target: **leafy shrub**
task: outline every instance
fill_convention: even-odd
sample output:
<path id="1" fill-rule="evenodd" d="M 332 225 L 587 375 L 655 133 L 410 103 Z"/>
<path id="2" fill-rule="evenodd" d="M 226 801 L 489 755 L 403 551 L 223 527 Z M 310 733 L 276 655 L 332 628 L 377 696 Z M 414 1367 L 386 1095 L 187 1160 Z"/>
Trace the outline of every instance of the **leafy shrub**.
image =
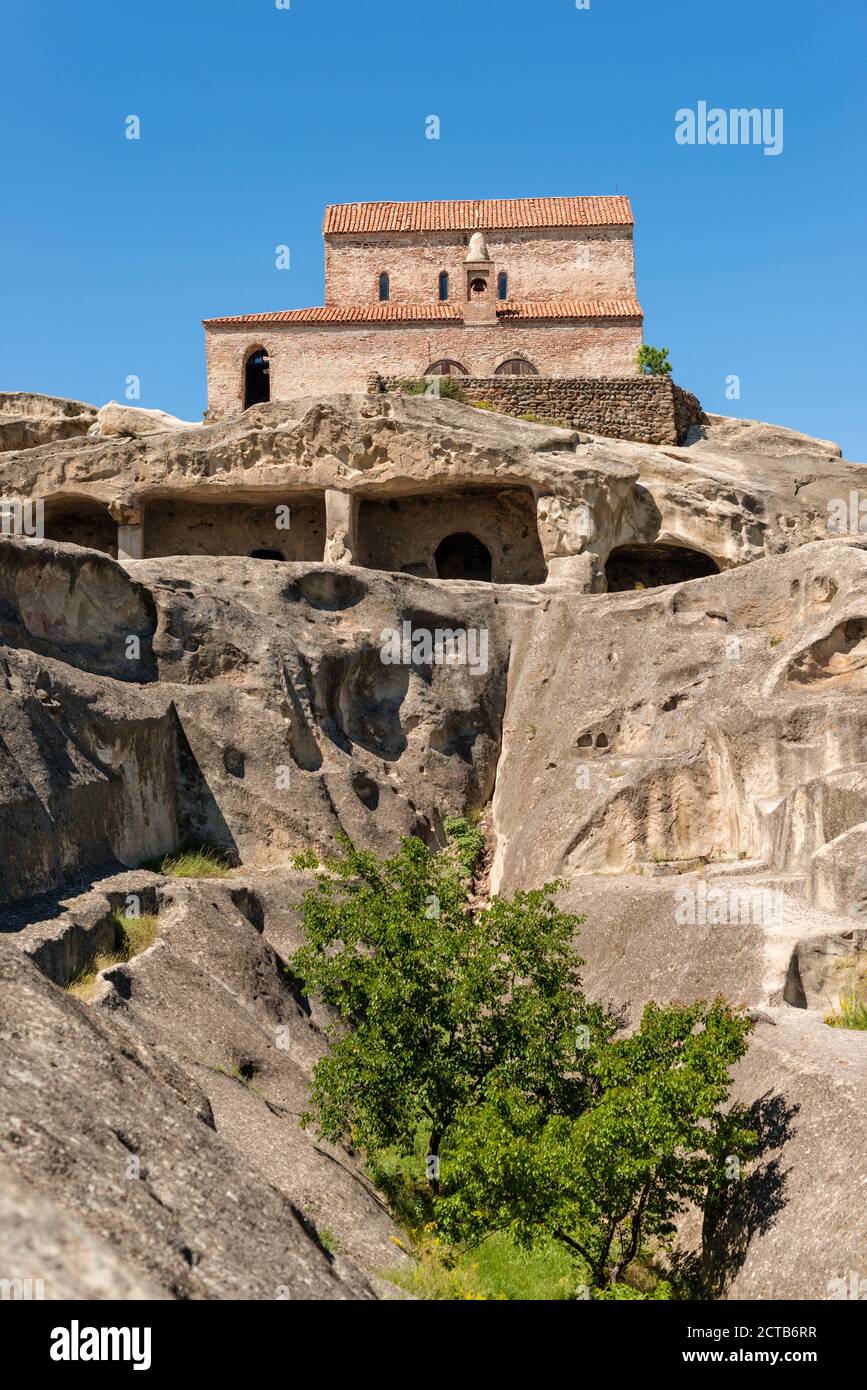
<path id="1" fill-rule="evenodd" d="M 459 383 L 459 379 L 451 376 L 436 376 L 436 377 L 416 379 L 403 379 L 398 384 L 398 390 L 405 395 L 430 395 L 445 399 L 451 399 L 466 404 L 467 398 Z M 434 383 L 438 383 L 438 387 L 434 387 Z"/>
<path id="2" fill-rule="evenodd" d="M 443 823 L 448 842 L 453 848 L 458 862 L 466 876 L 471 876 L 484 850 L 484 837 L 476 821 L 472 822 L 465 817 L 445 817 Z"/>
<path id="3" fill-rule="evenodd" d="M 645 374 L 664 375 L 670 375 L 672 371 L 672 366 L 669 360 L 667 348 L 658 348 L 643 344 L 637 351 L 635 360 L 639 371 Z"/>
<path id="4" fill-rule="evenodd" d="M 439 394 L 441 398 L 454 400 L 461 403 L 467 403 L 467 399 L 464 391 L 459 383 L 459 379 L 451 376 L 442 376 L 438 378 L 440 384 L 439 389 Z"/>

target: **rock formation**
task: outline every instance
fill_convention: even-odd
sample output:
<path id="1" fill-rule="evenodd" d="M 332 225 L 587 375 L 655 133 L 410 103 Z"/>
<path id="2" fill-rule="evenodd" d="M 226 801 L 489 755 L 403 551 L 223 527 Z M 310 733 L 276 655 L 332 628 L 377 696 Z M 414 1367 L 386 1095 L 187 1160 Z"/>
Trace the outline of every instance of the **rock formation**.
<path id="1" fill-rule="evenodd" d="M 3 1264 L 36 1278 L 49 1256 L 54 1297 L 374 1298 L 396 1292 L 379 1276 L 402 1258 L 399 1233 L 355 1156 L 298 1129 L 310 1071 L 323 1049 L 320 1014 L 300 1001 L 282 964 L 299 942 L 297 908 L 305 881 L 288 867 L 293 850 L 331 847 L 338 829 L 382 852 L 407 833 L 441 842 L 443 816 L 490 806 L 495 891 L 562 879 L 562 902 L 586 918 L 579 943 L 588 991 L 636 1011 L 645 1000 L 725 996 L 756 1011 L 754 1042 L 737 1076 L 738 1095 L 766 1119 L 767 1142 L 745 1207 L 705 1253 L 730 1297 L 820 1297 L 863 1258 L 866 1220 L 854 1194 L 864 1174 L 866 1035 L 823 1022 L 863 971 L 867 901 L 862 849 L 867 837 L 867 547 L 856 533 L 829 536 L 829 509 L 859 487 L 864 473 L 832 444 L 759 423 L 709 417 L 679 449 L 586 437 L 441 400 L 387 395 L 268 403 L 227 422 L 130 438 L 89 434 L 95 411 L 3 397 L 12 445 L 0 458 L 3 497 L 44 502 L 47 540 L 7 534 L 0 549 L 0 755 L 0 899 L 1 1205 L 14 1210 L 26 1180 L 31 1216 L 10 1226 Z M 158 917 L 157 941 L 143 954 L 104 969 L 87 1003 L 63 988 L 113 945 L 113 912 L 132 896 Z M 189 837 L 220 845 L 238 866 L 227 879 L 182 882 L 138 867 Z M 493 582 L 435 576 L 443 531 L 473 531 L 489 552 Z M 383 659 L 389 644 L 420 633 L 475 634 L 475 659 Z M 292 510 L 291 553 L 284 560 L 251 556 L 259 511 Z M 695 1253 L 701 1235 L 686 1221 L 681 1247 Z"/>

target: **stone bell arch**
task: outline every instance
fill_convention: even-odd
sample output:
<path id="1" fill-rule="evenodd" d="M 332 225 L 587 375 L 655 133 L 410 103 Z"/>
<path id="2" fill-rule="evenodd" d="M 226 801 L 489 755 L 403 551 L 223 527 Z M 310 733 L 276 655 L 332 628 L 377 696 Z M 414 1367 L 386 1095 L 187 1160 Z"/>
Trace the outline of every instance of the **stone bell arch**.
<path id="1" fill-rule="evenodd" d="M 465 273 L 466 301 L 463 312 L 465 324 L 496 324 L 497 317 L 496 280 L 493 261 L 491 260 L 484 233 L 478 229 L 471 234 L 465 259 Z"/>

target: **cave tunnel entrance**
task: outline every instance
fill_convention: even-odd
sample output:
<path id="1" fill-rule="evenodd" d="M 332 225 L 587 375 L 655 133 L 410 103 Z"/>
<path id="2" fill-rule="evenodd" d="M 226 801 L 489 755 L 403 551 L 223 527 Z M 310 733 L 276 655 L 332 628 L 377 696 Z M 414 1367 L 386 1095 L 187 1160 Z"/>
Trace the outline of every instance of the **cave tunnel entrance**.
<path id="1" fill-rule="evenodd" d="M 631 544 L 615 547 L 610 553 L 606 562 L 605 570 L 608 592 L 619 592 L 643 588 L 652 588 L 710 576 L 719 573 L 719 567 L 710 557 L 701 552 L 687 547 L 668 544 Z"/>
<path id="2" fill-rule="evenodd" d="M 246 556 L 256 559 L 321 562 L 324 551 L 326 523 L 324 494 L 292 495 L 290 508 L 286 495 L 262 493 L 257 500 L 249 500 L 249 493 L 232 501 L 202 500 L 188 494 L 148 499 L 145 506 L 144 527 L 145 558 L 181 555 Z"/>
<path id="3" fill-rule="evenodd" d="M 97 550 L 117 558 L 117 527 L 105 505 L 86 498 L 62 497 L 46 502 L 44 532 L 47 539 L 70 543 Z"/>
<path id="4" fill-rule="evenodd" d="M 529 488 L 515 484 L 491 488 L 441 488 L 422 493 L 383 493 L 362 498 L 358 509 L 355 563 L 369 568 L 411 574 L 426 578 L 471 579 L 498 584 L 537 585 L 545 582 L 547 571 L 537 524 L 535 497 Z"/>
<path id="5" fill-rule="evenodd" d="M 476 580 L 491 582 L 492 574 L 492 561 L 490 551 L 479 539 L 470 533 L 459 532 L 451 534 L 442 540 L 435 551 L 435 563 L 437 576 L 442 579 Z"/>

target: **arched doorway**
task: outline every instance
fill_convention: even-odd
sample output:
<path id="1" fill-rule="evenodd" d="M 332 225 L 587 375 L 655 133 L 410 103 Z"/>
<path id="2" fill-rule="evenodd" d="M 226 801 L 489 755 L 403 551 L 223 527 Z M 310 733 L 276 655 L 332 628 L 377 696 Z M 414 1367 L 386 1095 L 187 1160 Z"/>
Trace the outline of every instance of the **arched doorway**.
<path id="1" fill-rule="evenodd" d="M 491 582 L 492 574 L 492 563 L 490 551 L 478 538 L 471 534 L 462 532 L 449 535 L 441 541 L 435 552 L 435 563 L 437 576 L 442 579 L 477 580 Z"/>
<path id="2" fill-rule="evenodd" d="M 687 547 L 668 544 L 629 544 L 613 548 L 609 555 L 605 567 L 608 592 L 615 592 L 663 586 L 718 574 L 719 568 L 712 558 L 702 552 Z"/>
<path id="3" fill-rule="evenodd" d="M 263 349 L 255 349 L 248 357 L 245 366 L 244 399 L 244 409 L 270 400 L 270 366 L 268 353 Z"/>

